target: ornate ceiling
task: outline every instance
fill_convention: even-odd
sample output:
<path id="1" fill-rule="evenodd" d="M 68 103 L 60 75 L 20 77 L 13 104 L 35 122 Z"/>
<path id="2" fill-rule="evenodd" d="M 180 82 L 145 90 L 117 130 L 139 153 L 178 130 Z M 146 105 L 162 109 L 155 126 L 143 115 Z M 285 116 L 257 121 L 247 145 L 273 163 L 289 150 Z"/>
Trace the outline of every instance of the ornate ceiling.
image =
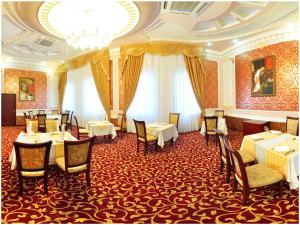
<path id="1" fill-rule="evenodd" d="M 200 43 L 205 43 L 208 49 L 215 51 L 221 52 L 232 46 L 234 39 L 243 40 L 248 39 L 265 32 L 273 32 L 286 27 L 287 22 L 292 21 L 298 28 L 298 2 L 269 2 L 265 1 L 253 2 L 248 1 L 238 2 L 211 2 L 207 1 L 189 2 L 166 1 L 160 2 L 143 2 L 137 1 L 136 4 L 140 13 L 140 18 L 134 29 L 125 35 L 114 40 L 109 47 L 116 47 L 124 44 L 160 40 L 170 40 Z M 63 60 L 81 54 L 82 51 L 72 48 L 62 39 L 47 32 L 40 24 L 38 18 L 38 10 L 43 2 L 4 2 L 2 5 L 2 52 L 9 56 L 39 61 L 52 60 Z"/>

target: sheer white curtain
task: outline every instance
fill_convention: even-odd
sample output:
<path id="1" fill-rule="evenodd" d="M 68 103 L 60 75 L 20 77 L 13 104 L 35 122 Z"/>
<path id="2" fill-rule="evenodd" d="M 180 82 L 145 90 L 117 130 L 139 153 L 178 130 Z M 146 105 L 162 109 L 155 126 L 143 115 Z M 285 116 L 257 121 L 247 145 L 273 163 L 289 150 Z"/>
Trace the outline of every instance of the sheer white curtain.
<path id="1" fill-rule="evenodd" d="M 134 99 L 127 112 L 127 130 L 130 132 L 135 132 L 134 124 L 132 119 L 143 120 L 147 122 L 154 122 L 158 121 L 163 122 L 168 122 L 170 112 L 176 112 L 180 113 L 179 127 L 179 131 L 182 132 L 190 131 L 199 129 L 200 110 L 193 92 L 189 77 L 186 70 L 183 55 L 169 56 L 165 56 L 145 54 L 144 61 L 139 81 Z"/>
<path id="2" fill-rule="evenodd" d="M 69 70 L 67 76 L 67 83 L 63 100 L 63 106 L 62 104 L 63 111 L 68 110 L 72 110 L 77 118 L 79 125 L 83 127 L 87 124 L 88 121 L 97 120 L 103 120 L 105 116 L 105 111 L 103 106 L 99 98 L 90 66 L 90 63 L 84 66 L 73 70 Z"/>

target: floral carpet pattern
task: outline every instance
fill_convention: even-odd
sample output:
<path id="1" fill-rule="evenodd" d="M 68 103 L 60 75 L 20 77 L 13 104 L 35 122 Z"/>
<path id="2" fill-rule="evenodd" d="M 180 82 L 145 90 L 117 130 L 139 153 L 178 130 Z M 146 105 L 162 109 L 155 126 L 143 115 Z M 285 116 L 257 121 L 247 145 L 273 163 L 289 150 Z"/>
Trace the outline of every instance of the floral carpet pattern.
<path id="1" fill-rule="evenodd" d="M 198 132 L 182 133 L 173 145 L 157 151 L 151 150 L 144 156 L 142 151 L 136 154 L 136 139 L 134 134 L 127 134 L 122 138 L 117 138 L 111 143 L 98 137 L 92 153 L 91 174 L 91 187 L 87 187 L 84 174 L 75 175 L 70 178 L 70 189 L 66 191 L 66 183 L 62 173 L 57 173 L 56 165 L 51 167 L 49 178 L 49 191 L 47 195 L 43 194 L 43 179 L 25 179 L 23 196 L 18 196 L 18 181 L 16 171 L 11 171 L 8 160 L 12 147 L 12 143 L 24 127 L 2 127 L 2 183 L 2 195 L 1 210 L 3 223 L 14 223 L 18 222 L 33 223 L 299 223 L 298 190 L 288 190 L 285 186 L 282 196 L 278 196 L 277 189 L 272 187 L 255 190 L 250 195 L 250 201 L 247 206 L 241 206 L 241 192 L 232 193 L 232 188 L 225 180 L 225 171 L 220 175 L 220 157 L 213 141 L 209 141 L 209 147 L 206 146 L 205 139 Z M 241 132 L 229 131 L 229 137 L 234 147 L 238 148 L 241 144 L 242 136 Z"/>

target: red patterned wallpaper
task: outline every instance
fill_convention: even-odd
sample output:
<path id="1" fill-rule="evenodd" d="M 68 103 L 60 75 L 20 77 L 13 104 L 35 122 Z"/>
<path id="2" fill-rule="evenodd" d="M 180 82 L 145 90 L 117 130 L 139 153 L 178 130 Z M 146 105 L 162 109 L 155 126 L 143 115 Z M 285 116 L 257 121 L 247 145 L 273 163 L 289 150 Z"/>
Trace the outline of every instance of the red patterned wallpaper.
<path id="1" fill-rule="evenodd" d="M 4 92 L 7 93 L 15 93 L 16 95 L 16 105 L 17 109 L 46 109 L 47 107 L 47 78 L 46 73 L 37 71 L 31 71 L 15 69 L 5 69 L 4 74 Z M 22 77 L 35 78 L 35 101 L 19 101 L 19 77 Z"/>
<path id="2" fill-rule="evenodd" d="M 299 88 L 298 80 L 299 76 L 299 61 L 298 57 L 299 51 L 299 46 L 298 41 L 290 41 L 286 42 L 283 42 L 257 49 L 235 56 L 236 86 L 236 105 L 237 109 L 263 110 L 282 111 L 298 111 L 298 104 L 299 98 L 298 94 Z M 251 97 L 251 73 L 250 64 L 251 60 L 271 55 L 275 55 L 275 61 L 276 67 L 275 71 L 276 79 L 276 96 L 264 97 Z"/>
<path id="3" fill-rule="evenodd" d="M 205 67 L 206 75 L 205 84 L 205 108 L 217 108 L 218 106 L 218 65 L 216 61 L 207 60 L 206 58 L 205 63 Z"/>

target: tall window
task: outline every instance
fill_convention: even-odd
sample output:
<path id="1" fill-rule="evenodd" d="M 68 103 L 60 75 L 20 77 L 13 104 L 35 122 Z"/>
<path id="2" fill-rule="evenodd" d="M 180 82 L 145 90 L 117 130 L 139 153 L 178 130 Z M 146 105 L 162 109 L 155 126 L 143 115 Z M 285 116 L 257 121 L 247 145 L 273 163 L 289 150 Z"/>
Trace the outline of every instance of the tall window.
<path id="1" fill-rule="evenodd" d="M 199 129 L 200 110 L 193 91 L 190 80 L 185 67 L 184 59 L 182 55 L 172 56 L 164 56 L 145 54 L 143 66 L 134 99 L 127 112 L 127 129 L 131 132 L 135 132 L 134 124 L 132 119 L 143 120 L 147 122 L 153 122 L 158 121 L 163 122 L 167 122 L 169 117 L 169 112 L 176 112 L 180 113 L 179 131 L 183 132 L 195 130 Z"/>
<path id="2" fill-rule="evenodd" d="M 86 66 L 81 67 L 77 69 L 68 71 L 67 78 L 67 83 L 64 96 L 63 103 L 63 111 L 68 110 L 72 110 L 77 118 L 80 126 L 85 126 L 88 121 L 95 120 L 104 120 L 105 111 L 103 106 L 99 98 L 90 66 L 88 63 Z"/>

